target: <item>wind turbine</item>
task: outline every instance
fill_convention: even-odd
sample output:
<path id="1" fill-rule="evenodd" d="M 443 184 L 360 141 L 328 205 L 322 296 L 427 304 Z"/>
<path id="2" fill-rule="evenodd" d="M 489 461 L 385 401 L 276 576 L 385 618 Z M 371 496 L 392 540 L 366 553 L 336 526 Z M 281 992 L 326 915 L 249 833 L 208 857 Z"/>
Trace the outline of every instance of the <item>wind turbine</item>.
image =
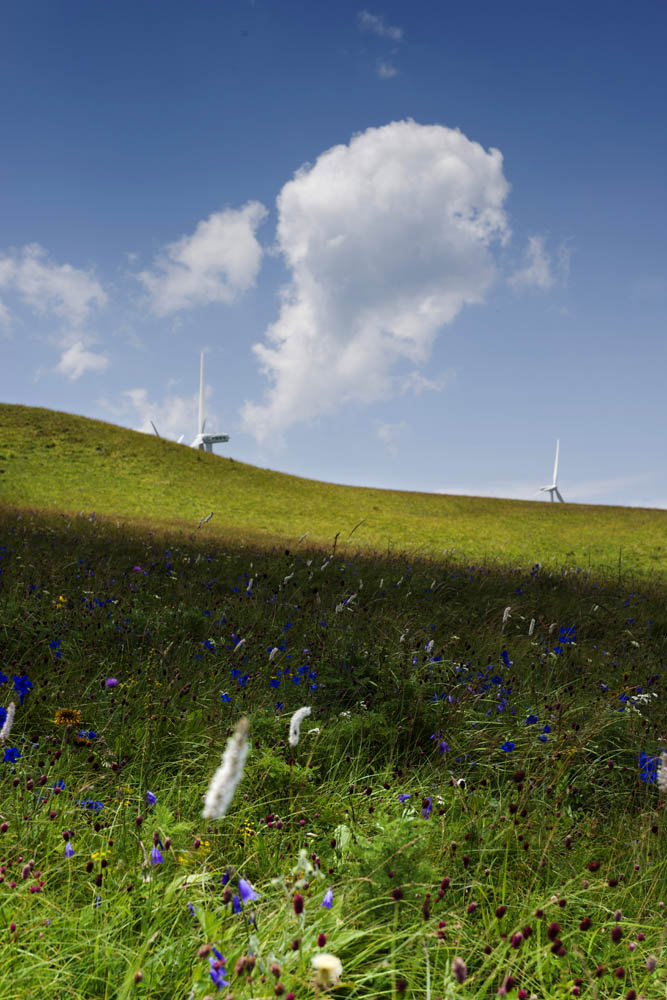
<path id="1" fill-rule="evenodd" d="M 560 502 L 565 502 L 557 486 L 557 478 L 559 455 L 559 439 L 557 439 L 556 452 L 552 484 L 548 486 L 544 486 L 539 489 L 538 492 L 548 492 L 550 495 L 550 499 L 553 503 L 555 500 L 554 493 Z"/>
<path id="2" fill-rule="evenodd" d="M 223 434 L 206 434 L 205 429 L 206 419 L 204 415 L 204 353 L 202 350 L 200 358 L 200 384 L 198 414 L 198 433 L 191 446 L 208 452 L 213 452 L 213 443 L 222 443 L 229 441 L 229 435 Z"/>
<path id="3" fill-rule="evenodd" d="M 162 438 L 158 431 L 156 426 L 152 420 L 150 420 L 151 425 L 153 428 L 155 434 L 158 438 Z M 184 435 L 183 433 L 179 438 L 176 443 L 180 443 L 183 441 Z"/>

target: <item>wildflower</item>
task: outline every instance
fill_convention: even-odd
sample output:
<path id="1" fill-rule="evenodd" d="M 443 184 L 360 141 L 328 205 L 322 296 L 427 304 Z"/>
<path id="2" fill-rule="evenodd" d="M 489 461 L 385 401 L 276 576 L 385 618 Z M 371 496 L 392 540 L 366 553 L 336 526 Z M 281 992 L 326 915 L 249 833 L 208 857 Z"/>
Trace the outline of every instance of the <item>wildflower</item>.
<path id="1" fill-rule="evenodd" d="M 234 914 L 240 913 L 242 909 L 242 905 L 238 895 L 234 895 L 232 902 L 232 910 Z"/>
<path id="2" fill-rule="evenodd" d="M 515 747 L 515 743 L 510 741 L 506 741 L 500 748 L 505 752 L 512 752 Z"/>
<path id="3" fill-rule="evenodd" d="M 70 858 L 74 855 L 74 850 L 70 841 L 68 840 L 65 845 L 64 852 L 65 857 Z"/>
<path id="4" fill-rule="evenodd" d="M 23 705 L 25 695 L 33 686 L 32 682 L 24 675 L 13 675 L 14 685 L 15 690 L 19 695 L 20 704 Z"/>
<path id="5" fill-rule="evenodd" d="M 214 946 L 212 949 L 213 954 L 209 956 L 210 972 L 210 976 L 217 989 L 221 989 L 228 986 L 229 982 L 224 978 L 226 971 L 226 959 Z"/>
<path id="6" fill-rule="evenodd" d="M 154 806 L 157 800 L 155 795 L 152 791 L 148 790 L 146 793 L 146 800 L 148 806 Z"/>
<path id="7" fill-rule="evenodd" d="M 407 793 L 400 793 L 398 796 L 399 801 L 401 804 L 411 798 L 411 795 Z"/>
<path id="8" fill-rule="evenodd" d="M 432 802 L 432 798 L 429 796 L 424 799 L 422 803 L 422 817 L 426 819 L 432 811 L 433 807 Z"/>
<path id="9" fill-rule="evenodd" d="M 151 864 L 159 864 L 163 862 L 163 856 L 160 851 L 157 845 L 154 845 L 152 849 L 151 856 Z"/>
<path id="10" fill-rule="evenodd" d="M 333 893 L 332 889 L 328 889 L 325 894 L 321 906 L 331 910 L 333 903 Z"/>
<path id="11" fill-rule="evenodd" d="M 452 960 L 451 970 L 456 979 L 459 984 L 463 984 L 467 976 L 467 968 L 465 962 L 458 956 Z"/>
<path id="12" fill-rule="evenodd" d="M 648 783 L 653 784 L 657 782 L 657 773 L 659 758 L 648 755 L 642 750 L 639 756 L 641 771 L 641 780 Z"/>
<path id="13" fill-rule="evenodd" d="M 303 897 L 300 893 L 296 893 L 293 898 L 292 904 L 295 915 L 299 915 L 303 912 L 304 906 L 304 901 Z"/>
<path id="14" fill-rule="evenodd" d="M 105 682 L 105 686 L 110 689 L 115 688 L 118 684 L 118 680 L 113 677 L 108 677 Z"/>
<path id="15" fill-rule="evenodd" d="M 343 970 L 341 962 L 335 955 L 328 953 L 322 953 L 311 957 L 311 963 L 316 973 L 315 980 L 316 985 L 326 988 L 337 985 L 341 978 Z"/>
<path id="16" fill-rule="evenodd" d="M 296 746 L 299 740 L 300 726 L 303 719 L 311 714 L 311 709 L 309 706 L 305 706 L 296 711 L 293 715 L 290 722 L 289 743 L 290 746 Z"/>
<path id="17" fill-rule="evenodd" d="M 19 759 L 22 755 L 17 748 L 5 748 L 4 755 L 4 761 L 7 762 L 13 763 Z"/>
<path id="18" fill-rule="evenodd" d="M 15 703 L 11 702 L 6 711 L 4 722 L 0 731 L 0 742 L 4 743 L 7 738 L 8 737 L 12 727 L 15 713 Z"/>
<path id="19" fill-rule="evenodd" d="M 81 712 L 77 709 L 57 709 L 54 720 L 55 724 L 68 726 L 81 723 L 82 719 Z"/>
<path id="20" fill-rule="evenodd" d="M 243 903 L 244 904 L 258 899 L 259 895 L 255 891 L 249 882 L 242 878 L 239 878 L 239 889 Z"/>
<path id="21" fill-rule="evenodd" d="M 221 765 L 214 774 L 205 797 L 204 809 L 201 815 L 205 818 L 223 818 L 230 804 L 237 786 L 243 774 L 243 770 L 249 747 L 247 738 L 248 722 L 247 717 L 243 717 L 238 722 L 224 752 Z"/>
<path id="22" fill-rule="evenodd" d="M 538 721 L 538 717 L 532 714 L 527 717 L 525 721 L 525 725 L 529 725 L 536 724 Z"/>

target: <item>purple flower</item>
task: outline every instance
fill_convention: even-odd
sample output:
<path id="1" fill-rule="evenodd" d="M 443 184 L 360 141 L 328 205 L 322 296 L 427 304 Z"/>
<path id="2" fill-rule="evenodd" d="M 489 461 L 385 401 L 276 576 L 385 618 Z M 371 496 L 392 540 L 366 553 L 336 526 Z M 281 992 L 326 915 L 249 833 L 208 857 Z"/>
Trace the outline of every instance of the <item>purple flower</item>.
<path id="1" fill-rule="evenodd" d="M 439 747 L 439 751 L 441 754 L 451 749 L 449 745 L 444 740 L 440 742 Z"/>
<path id="2" fill-rule="evenodd" d="M 65 857 L 70 858 L 73 856 L 74 852 L 71 842 L 68 841 L 65 846 L 64 851 Z"/>
<path id="3" fill-rule="evenodd" d="M 146 794 L 146 800 L 148 806 L 154 806 L 157 800 L 155 795 L 152 791 L 148 790 Z"/>
<path id="4" fill-rule="evenodd" d="M 226 886 L 230 879 L 230 873 L 228 869 L 223 875 L 221 879 L 221 883 L 223 887 Z"/>
<path id="5" fill-rule="evenodd" d="M 196 912 L 194 907 L 192 903 L 188 902 L 187 906 L 192 916 L 195 916 Z"/>
<path id="6" fill-rule="evenodd" d="M 424 799 L 422 803 L 422 817 L 427 818 L 432 811 L 432 798 L 429 796 Z"/>
<path id="7" fill-rule="evenodd" d="M 241 896 L 244 905 L 259 898 L 259 896 L 252 887 L 249 882 L 242 878 L 239 878 L 239 889 Z"/>
<path id="8" fill-rule="evenodd" d="M 163 857 L 157 845 L 152 847 L 151 858 L 151 864 L 159 864 L 163 862 Z"/>
<path id="9" fill-rule="evenodd" d="M 333 903 L 333 893 L 332 889 L 328 889 L 325 894 L 321 906 L 331 910 Z"/>
<path id="10" fill-rule="evenodd" d="M 222 989 L 230 984 L 224 977 L 226 971 L 225 967 L 226 959 L 214 946 L 212 949 L 213 955 L 209 956 L 210 974 L 212 980 L 217 989 Z"/>
<path id="11" fill-rule="evenodd" d="M 240 913 L 242 908 L 241 902 L 238 895 L 234 895 L 232 902 L 232 909 L 234 914 Z"/>
<path id="12" fill-rule="evenodd" d="M 135 565 L 132 571 L 136 573 L 137 572 L 142 573 L 143 571 L 141 566 L 137 565 Z"/>
<path id="13" fill-rule="evenodd" d="M 511 752 L 514 750 L 515 746 L 514 742 L 506 741 L 500 748 L 505 752 Z"/>
<path id="14" fill-rule="evenodd" d="M 118 685 L 118 681 L 116 678 L 110 677 L 106 679 L 105 686 L 108 688 L 113 688 L 117 686 Z"/>
<path id="15" fill-rule="evenodd" d="M 404 803 L 407 800 L 411 798 L 411 795 L 406 793 L 400 793 L 398 797 L 400 803 Z"/>
<path id="16" fill-rule="evenodd" d="M 530 715 L 526 718 L 525 725 L 529 725 L 536 724 L 538 721 L 538 717 L 535 715 Z"/>

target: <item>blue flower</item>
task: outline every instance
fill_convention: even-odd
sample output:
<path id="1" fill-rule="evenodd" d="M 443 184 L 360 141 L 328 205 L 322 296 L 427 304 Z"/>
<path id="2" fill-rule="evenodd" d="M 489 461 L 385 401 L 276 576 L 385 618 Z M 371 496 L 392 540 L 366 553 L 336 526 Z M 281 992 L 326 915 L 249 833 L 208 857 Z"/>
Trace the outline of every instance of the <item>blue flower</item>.
<path id="1" fill-rule="evenodd" d="M 239 889 L 243 903 L 244 904 L 258 899 L 259 895 L 255 891 L 249 882 L 242 878 L 239 878 Z"/>
<path id="2" fill-rule="evenodd" d="M 526 718 L 525 725 L 529 725 L 536 724 L 538 721 L 538 717 L 535 715 L 530 715 Z"/>
<path id="3" fill-rule="evenodd" d="M 221 989 L 228 986 L 229 982 L 224 978 L 226 971 L 225 965 L 226 961 L 225 957 L 214 947 L 212 949 L 213 955 L 209 956 L 210 972 L 210 976 L 217 989 Z"/>
<path id="4" fill-rule="evenodd" d="M 433 808 L 432 803 L 432 798 L 429 796 L 424 799 L 422 803 L 422 817 L 427 818 L 431 813 Z"/>
<path id="5" fill-rule="evenodd" d="M 238 895 L 234 895 L 232 902 L 232 909 L 234 914 L 240 913 L 242 908 L 241 902 Z"/>
<path id="6" fill-rule="evenodd" d="M 230 873 L 228 869 L 223 875 L 221 879 L 221 883 L 223 887 L 226 886 L 230 879 Z"/>
<path id="7" fill-rule="evenodd" d="M 15 691 L 19 694 L 20 704 L 23 705 L 25 694 L 27 694 L 29 690 L 33 688 L 32 682 L 24 675 L 13 675 L 14 685 Z"/>
<path id="8" fill-rule="evenodd" d="M 404 803 L 406 801 L 411 798 L 411 795 L 407 793 L 401 793 L 398 795 L 399 801 L 400 803 Z"/>
<path id="9" fill-rule="evenodd" d="M 163 862 L 163 856 L 160 851 L 157 845 L 154 845 L 152 849 L 151 856 L 151 864 L 159 864 Z"/>
<path id="10" fill-rule="evenodd" d="M 191 902 L 188 902 L 187 906 L 192 916 L 195 916 L 196 914 L 195 908 Z"/>
<path id="11" fill-rule="evenodd" d="M 74 852 L 71 842 L 68 841 L 65 845 L 64 852 L 65 857 L 70 858 L 73 856 Z"/>
<path id="12" fill-rule="evenodd" d="M 515 747 L 515 743 L 510 741 L 506 741 L 501 747 L 503 751 L 508 753 L 513 751 Z"/>
<path id="13" fill-rule="evenodd" d="M 221 694 L 221 699 L 223 703 L 227 702 L 231 702 L 231 698 L 229 694 L 226 692 L 222 693 Z"/>
<path id="14" fill-rule="evenodd" d="M 17 748 L 11 748 L 7 747 L 9 748 L 5 748 L 4 755 L 4 761 L 7 762 L 13 763 L 19 759 L 22 755 Z"/>
<path id="15" fill-rule="evenodd" d="M 147 806 L 154 806 L 157 800 L 155 794 L 151 791 L 147 789 L 146 796 Z"/>
<path id="16" fill-rule="evenodd" d="M 649 756 L 642 750 L 638 758 L 640 762 L 641 772 L 641 780 L 647 783 L 654 784 L 657 780 L 657 771 L 659 760 L 658 756 Z"/>
<path id="17" fill-rule="evenodd" d="M 97 800 L 88 799 L 79 801 L 77 803 L 81 808 L 88 809 L 97 813 L 103 809 L 104 805 L 101 801 Z"/>
<path id="18" fill-rule="evenodd" d="M 1 729 L 4 725 L 6 718 L 7 713 L 5 708 L 3 707 L 5 706 L 0 706 L 0 727 Z"/>
<path id="19" fill-rule="evenodd" d="M 505 666 L 505 667 L 509 668 L 511 666 L 511 662 L 507 650 L 503 650 L 501 654 L 501 658 Z"/>
<path id="20" fill-rule="evenodd" d="M 539 736 L 539 740 L 543 742 L 545 742 L 548 740 L 548 736 L 544 734 L 542 734 Z"/>
<path id="21" fill-rule="evenodd" d="M 333 905 L 333 893 L 332 889 L 328 889 L 325 894 L 321 906 L 326 908 L 331 909 Z"/>
<path id="22" fill-rule="evenodd" d="M 552 727 L 547 724 L 543 727 L 542 732 L 547 733 L 553 732 L 552 731 Z"/>
<path id="23" fill-rule="evenodd" d="M 8 682 L 9 678 L 5 675 L 0 672 L 0 684 L 7 682 Z"/>

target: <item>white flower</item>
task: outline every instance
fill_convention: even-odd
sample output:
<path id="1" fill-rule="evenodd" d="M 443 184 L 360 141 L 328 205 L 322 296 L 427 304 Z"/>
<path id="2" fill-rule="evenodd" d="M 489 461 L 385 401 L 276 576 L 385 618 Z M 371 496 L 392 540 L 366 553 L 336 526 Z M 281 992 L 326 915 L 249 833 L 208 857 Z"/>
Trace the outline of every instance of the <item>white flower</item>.
<path id="1" fill-rule="evenodd" d="M 311 714 L 311 709 L 309 706 L 305 706 L 296 711 L 293 715 L 290 722 L 289 743 L 292 746 L 296 746 L 299 741 L 300 726 L 303 719 Z"/>
<path id="2" fill-rule="evenodd" d="M 202 814 L 203 818 L 223 818 L 230 804 L 237 786 L 242 777 L 245 762 L 249 748 L 247 737 L 248 723 L 248 718 L 244 717 L 239 720 L 223 754 L 221 765 L 214 774 L 206 794 Z"/>
<path id="3" fill-rule="evenodd" d="M 341 978 L 343 970 L 341 962 L 335 955 L 328 953 L 320 953 L 315 955 L 311 959 L 311 963 L 316 973 L 315 980 L 316 984 L 325 988 L 337 985 Z"/>

